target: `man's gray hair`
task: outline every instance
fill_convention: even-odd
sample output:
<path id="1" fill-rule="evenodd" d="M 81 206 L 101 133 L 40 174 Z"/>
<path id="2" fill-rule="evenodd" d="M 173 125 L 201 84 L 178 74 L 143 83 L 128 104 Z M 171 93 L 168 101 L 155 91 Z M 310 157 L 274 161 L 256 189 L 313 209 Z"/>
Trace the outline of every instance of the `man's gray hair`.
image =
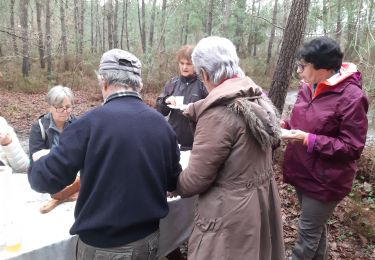
<path id="1" fill-rule="evenodd" d="M 59 85 L 52 87 L 47 94 L 46 99 L 47 103 L 52 106 L 59 106 L 63 104 L 65 97 L 66 99 L 67 97 L 73 106 L 74 100 L 74 96 L 72 91 L 69 87 L 61 86 L 63 85 Z"/>
<path id="2" fill-rule="evenodd" d="M 107 81 L 108 85 L 111 86 L 119 88 L 129 89 L 129 88 L 133 90 L 133 91 L 140 92 L 142 88 L 142 80 L 140 76 L 130 71 L 120 70 L 99 70 L 99 76 L 102 76 L 105 81 Z"/>
<path id="3" fill-rule="evenodd" d="M 239 59 L 234 44 L 229 40 L 225 38 L 215 36 L 211 36 L 206 38 L 201 39 L 196 46 L 192 54 L 192 61 L 194 65 L 197 75 L 200 75 L 202 67 L 207 73 L 210 81 L 216 85 L 220 84 L 223 80 L 227 78 L 231 78 L 236 75 L 243 77 L 245 75 L 239 66 Z"/>

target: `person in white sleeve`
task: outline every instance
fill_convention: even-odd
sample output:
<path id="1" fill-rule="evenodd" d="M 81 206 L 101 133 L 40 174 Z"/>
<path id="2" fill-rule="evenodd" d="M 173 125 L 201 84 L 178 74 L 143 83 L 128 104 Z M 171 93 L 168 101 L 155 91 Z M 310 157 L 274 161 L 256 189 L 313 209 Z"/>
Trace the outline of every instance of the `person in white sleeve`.
<path id="1" fill-rule="evenodd" d="M 11 126 L 7 122 L 3 117 L 0 117 L 0 166 L 7 166 L 11 168 L 13 172 L 21 173 L 22 172 L 26 172 L 29 166 L 30 161 L 27 155 L 23 149 L 17 137 L 15 132 Z"/>

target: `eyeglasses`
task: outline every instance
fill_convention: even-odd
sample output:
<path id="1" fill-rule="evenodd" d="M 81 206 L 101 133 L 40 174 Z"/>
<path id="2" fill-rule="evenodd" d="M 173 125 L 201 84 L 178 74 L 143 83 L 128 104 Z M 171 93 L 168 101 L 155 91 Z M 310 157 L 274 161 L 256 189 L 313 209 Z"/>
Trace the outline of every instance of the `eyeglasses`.
<path id="1" fill-rule="evenodd" d="M 308 64 L 304 64 L 299 62 L 298 61 L 296 65 L 297 67 L 297 73 L 302 73 L 303 72 L 305 68 Z"/>
<path id="2" fill-rule="evenodd" d="M 54 107 L 56 110 L 56 112 L 61 113 L 65 112 L 65 111 L 69 113 L 72 112 L 73 108 L 74 107 L 70 107 L 71 106 L 67 107 Z"/>

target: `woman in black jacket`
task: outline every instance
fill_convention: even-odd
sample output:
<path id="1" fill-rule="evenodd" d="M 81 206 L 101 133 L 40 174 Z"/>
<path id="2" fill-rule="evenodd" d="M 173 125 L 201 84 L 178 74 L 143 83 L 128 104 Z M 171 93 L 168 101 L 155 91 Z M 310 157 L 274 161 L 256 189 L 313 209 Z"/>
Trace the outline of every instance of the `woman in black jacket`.
<path id="1" fill-rule="evenodd" d="M 29 140 L 29 151 L 32 161 L 36 160 L 40 157 L 48 153 L 50 149 L 58 145 L 60 135 L 65 128 L 76 119 L 71 113 L 72 113 L 74 101 L 74 96 L 72 91 L 70 88 L 58 85 L 50 89 L 46 97 L 46 100 L 49 105 L 49 113 L 40 116 L 38 120 L 33 123 L 31 128 Z"/>
<path id="2" fill-rule="evenodd" d="M 191 55 L 195 46 L 185 45 L 176 53 L 180 75 L 173 78 L 167 81 L 161 94 L 156 101 L 156 109 L 165 116 L 169 116 L 168 120 L 176 133 L 179 145 L 182 151 L 192 149 L 194 131 L 190 121 L 182 113 L 182 106 L 176 106 L 176 96 L 183 96 L 183 104 L 189 104 L 205 98 L 207 96 L 207 92 L 201 81 L 198 78 L 194 71 L 194 67 L 191 60 Z"/>

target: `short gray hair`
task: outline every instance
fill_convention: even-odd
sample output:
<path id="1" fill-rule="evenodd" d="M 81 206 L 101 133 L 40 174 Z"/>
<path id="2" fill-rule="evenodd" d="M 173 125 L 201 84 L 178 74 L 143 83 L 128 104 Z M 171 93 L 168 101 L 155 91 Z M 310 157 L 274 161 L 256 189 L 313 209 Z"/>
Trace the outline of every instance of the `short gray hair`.
<path id="1" fill-rule="evenodd" d="M 236 75 L 243 76 L 244 74 L 239 65 L 239 59 L 234 44 L 228 39 L 220 37 L 215 36 L 211 36 L 206 38 L 201 39 L 196 46 L 192 54 L 192 60 L 197 74 L 200 75 L 202 67 L 207 73 L 210 81 L 217 85 L 225 78 L 231 78 Z"/>
<path id="2" fill-rule="evenodd" d="M 102 76 L 105 81 L 107 81 L 109 86 L 113 86 L 126 89 L 130 88 L 136 92 L 140 92 L 142 88 L 142 80 L 140 76 L 134 73 L 129 71 L 119 70 L 99 70 L 99 76 Z"/>
<path id="3" fill-rule="evenodd" d="M 58 106 L 63 104 L 65 98 L 68 98 L 69 100 L 73 105 L 74 101 L 74 96 L 72 91 L 69 87 L 61 86 L 63 85 L 59 85 L 52 87 L 47 94 L 46 99 L 47 103 L 52 106 Z"/>

